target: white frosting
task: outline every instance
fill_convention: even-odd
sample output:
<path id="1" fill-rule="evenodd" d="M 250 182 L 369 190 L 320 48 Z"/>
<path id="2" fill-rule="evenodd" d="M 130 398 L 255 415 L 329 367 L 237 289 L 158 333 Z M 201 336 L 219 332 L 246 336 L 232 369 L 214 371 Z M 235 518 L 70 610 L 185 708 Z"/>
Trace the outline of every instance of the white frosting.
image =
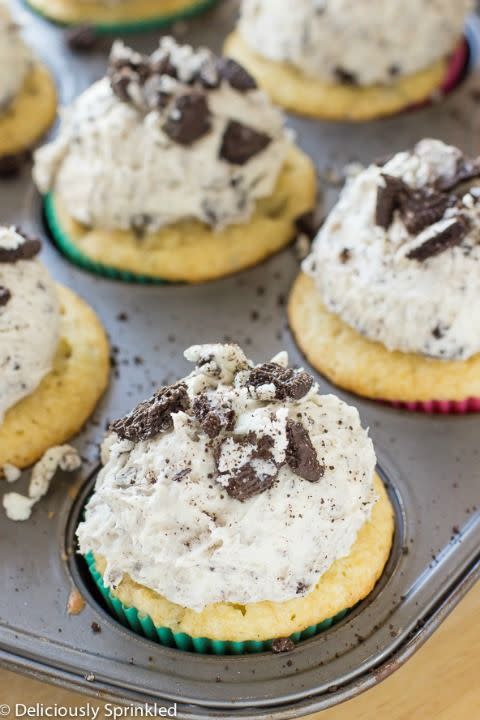
<path id="1" fill-rule="evenodd" d="M 21 38 L 19 28 L 13 20 L 5 0 L 0 0 L 0 113 L 7 107 L 21 89 L 26 76 L 31 68 L 32 58 L 31 53 Z"/>
<path id="2" fill-rule="evenodd" d="M 150 110 L 142 106 L 142 96 L 137 104 L 122 102 L 112 91 L 109 80 L 105 77 L 82 94 L 64 115 L 57 139 L 37 152 L 35 158 L 34 177 L 41 192 L 55 191 L 62 200 L 69 214 L 80 222 L 98 228 L 129 230 L 145 218 L 150 231 L 186 218 L 194 218 L 216 227 L 248 221 L 259 198 L 271 195 L 284 162 L 288 146 L 281 113 L 272 106 L 261 90 L 240 93 L 223 80 L 218 89 L 208 91 L 207 98 L 211 114 L 211 131 L 188 147 L 172 141 L 162 129 L 168 108 Z M 273 139 L 266 148 L 243 165 L 233 165 L 218 157 L 223 135 L 229 120 L 236 120 L 268 135 Z M 157 53 L 169 53 L 178 70 L 180 81 L 164 75 L 149 86 L 153 97 L 158 88 L 176 94 L 209 55 L 207 50 L 194 51 L 188 46 L 177 46 L 171 38 L 164 38 Z M 130 53 L 122 46 L 116 43 L 113 55 L 118 57 Z"/>
<path id="3" fill-rule="evenodd" d="M 34 466 L 32 470 L 27 497 L 16 492 L 6 493 L 3 497 L 2 503 L 8 518 L 15 521 L 24 521 L 30 518 L 33 507 L 47 494 L 53 479 L 58 470 L 65 472 L 74 472 L 80 468 L 82 461 L 76 449 L 69 445 L 50 447 Z"/>
<path id="4" fill-rule="evenodd" d="M 37 258 L 12 262 L 0 263 L 0 287 L 6 288 L 12 294 L 5 306 L 0 305 L 0 425 L 7 410 L 35 390 L 43 378 L 50 372 L 59 341 L 60 309 L 55 286 L 46 269 Z M 23 238 L 11 228 L 0 228 L 0 248 L 14 248 L 23 242 Z"/>
<path id="5" fill-rule="evenodd" d="M 362 525 L 369 517 L 376 498 L 373 486 L 375 454 L 367 432 L 361 428 L 358 412 L 335 397 L 319 395 L 316 383 L 300 401 L 274 401 L 275 387 L 270 383 L 254 388 L 248 385 L 248 371 L 252 366 L 237 346 L 208 345 L 191 347 L 185 354 L 188 359 L 202 364 L 185 379 L 191 401 L 205 390 L 212 405 L 234 408 L 236 419 L 232 431 L 226 434 L 216 466 L 212 442 L 188 412 L 173 413 L 174 428 L 149 440 L 134 443 L 111 433 L 102 447 L 103 466 L 78 534 L 82 554 L 91 551 L 106 558 L 105 583 L 114 588 L 125 573 L 175 603 L 198 611 L 214 602 L 250 603 L 263 600 L 281 602 L 307 593 L 336 559 L 348 554 Z M 324 474 L 317 482 L 309 482 L 293 472 L 285 462 L 286 441 L 285 422 L 287 417 L 301 423 L 308 431 L 319 460 L 325 467 Z M 226 492 L 228 475 L 219 476 L 217 471 L 228 473 L 248 462 L 267 477 L 273 473 L 273 463 L 283 463 L 273 487 L 242 502 Z M 271 462 L 254 458 L 253 444 L 234 442 L 253 431 L 257 438 L 274 438 Z M 282 366 L 286 361 L 285 353 L 273 359 Z"/>
<path id="6" fill-rule="evenodd" d="M 367 338 L 380 342 L 389 349 L 416 353 L 444 359 L 466 359 L 480 351 L 480 316 L 471 310 L 480 304 L 480 245 L 478 241 L 480 229 L 480 207 L 477 203 L 478 193 L 475 188 L 461 199 L 460 207 L 448 209 L 443 218 L 417 235 L 410 235 L 398 211 L 388 231 L 375 224 L 378 188 L 384 185 L 382 173 L 400 177 L 416 189 L 432 184 L 439 178 L 453 177 L 461 152 L 436 140 L 423 140 L 410 152 L 397 153 L 384 167 L 372 165 L 351 180 L 342 192 L 339 202 L 330 214 L 314 243 L 311 255 L 304 262 L 303 269 L 314 278 L 318 290 L 326 307 Z M 469 218 L 470 230 L 461 244 L 423 261 L 408 258 L 407 254 L 449 225 L 460 214 Z M 349 256 L 347 261 L 342 254 L 346 249 Z"/>
<path id="7" fill-rule="evenodd" d="M 243 0 L 239 29 L 244 39 L 251 48 L 268 59 L 289 62 L 307 74 L 329 82 L 339 82 L 338 70 L 351 74 L 359 85 L 391 83 L 400 74 L 410 74 L 427 67 L 435 61 L 449 54 L 459 40 L 467 12 L 473 7 L 470 0 L 296 0 Z"/>

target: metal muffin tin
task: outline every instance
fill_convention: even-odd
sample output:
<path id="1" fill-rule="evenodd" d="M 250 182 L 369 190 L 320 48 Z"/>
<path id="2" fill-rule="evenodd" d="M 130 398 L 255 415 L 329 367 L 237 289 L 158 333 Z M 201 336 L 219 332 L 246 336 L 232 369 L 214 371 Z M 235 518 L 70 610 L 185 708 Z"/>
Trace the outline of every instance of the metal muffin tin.
<path id="1" fill-rule="evenodd" d="M 0 664 L 45 680 L 119 702 L 176 704 L 181 718 L 297 718 L 352 697 L 383 679 L 405 661 L 427 638 L 480 575 L 480 416 L 440 417 L 398 411 L 339 391 L 320 378 L 321 391 L 336 393 L 359 408 L 364 425 L 369 427 L 378 455 L 379 466 L 397 510 L 397 532 L 389 564 L 374 593 L 339 624 L 284 655 L 202 656 L 164 648 L 131 633 L 108 615 L 87 576 L 84 565 L 73 553 L 75 528 L 85 498 L 91 489 L 105 424 L 148 395 L 154 387 L 182 376 L 189 369 L 181 354 L 189 344 L 234 339 L 258 362 L 286 347 L 293 363 L 305 364 L 286 325 L 285 300 L 299 266 L 294 250 L 287 250 L 254 269 L 220 281 L 197 286 L 142 286 L 110 281 L 79 270 L 62 257 L 49 240 L 42 223 L 41 204 L 26 168 L 19 179 L 0 182 L 0 221 L 17 224 L 45 238 L 43 258 L 55 277 L 89 300 L 102 319 L 112 339 L 114 364 L 110 387 L 96 413 L 75 442 L 86 461 L 78 479 L 58 478 L 28 523 L 12 523 L 0 511 Z M 480 151 L 479 82 L 472 73 L 463 86 L 441 104 L 386 120 L 359 125 L 312 122 L 291 117 L 288 124 L 296 130 L 299 143 L 315 160 L 322 178 L 332 184 L 346 162 L 368 160 L 408 147 L 424 136 L 437 136 L 475 155 Z M 65 45 L 65 32 L 25 12 L 26 35 L 56 74 L 61 98 L 65 104 L 103 73 L 108 48 L 87 55 L 72 54 Z M 237 2 L 226 2 L 196 21 L 174 27 L 178 38 L 219 48 L 226 33 L 233 25 Z M 67 601 L 73 587 L 78 587 L 88 603 L 77 617 L 67 614 Z M 128 35 L 127 41 L 140 50 L 152 50 L 159 34 Z M 476 19 L 467 28 L 474 52 L 479 33 Z M 326 184 L 325 208 L 330 207 L 339 190 Z M 15 489 L 22 492 L 28 480 L 21 479 Z"/>

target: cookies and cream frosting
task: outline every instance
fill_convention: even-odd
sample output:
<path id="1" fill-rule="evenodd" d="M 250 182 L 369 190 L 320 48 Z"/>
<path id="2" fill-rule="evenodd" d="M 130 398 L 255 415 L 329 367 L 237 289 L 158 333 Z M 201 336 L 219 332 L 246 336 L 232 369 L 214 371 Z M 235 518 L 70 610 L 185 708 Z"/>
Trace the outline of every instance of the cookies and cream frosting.
<path id="1" fill-rule="evenodd" d="M 414 73 L 425 68 L 452 52 L 462 33 L 465 16 L 473 6 L 471 0 L 407 0 L 400 2 L 383 0 L 271 0 L 243 0 L 239 30 L 249 47 L 264 57 L 273 61 L 290 63 L 306 74 L 327 82 L 363 85 L 390 84 L 399 76 Z"/>
<path id="2" fill-rule="evenodd" d="M 465 360 L 480 351 L 480 316 L 474 310 L 480 302 L 480 159 L 469 160 L 461 151 L 438 140 L 426 139 L 418 143 L 412 151 L 398 153 L 386 162 L 369 166 L 348 183 L 315 240 L 311 254 L 304 262 L 303 268 L 314 280 L 325 306 L 366 338 L 381 343 L 389 349 L 414 353 L 445 360 Z"/>
<path id="3" fill-rule="evenodd" d="M 32 66 L 32 56 L 30 51 L 23 41 L 20 35 L 20 28 L 14 21 L 5 0 L 0 0 L 0 113 L 5 110 L 21 89 L 25 79 Z"/>
<path id="4" fill-rule="evenodd" d="M 0 227 L 0 426 L 7 410 L 34 391 L 42 380 L 52 369 L 52 363 L 59 343 L 60 309 L 55 286 L 46 269 L 36 257 L 40 249 L 39 241 L 25 237 L 13 228 Z"/>
<path id="5" fill-rule="evenodd" d="M 373 483 L 375 456 L 371 440 L 361 426 L 357 410 L 331 395 L 320 395 L 314 379 L 304 371 L 289 369 L 286 353 L 281 353 L 269 363 L 254 366 L 236 345 L 211 345 L 189 347 L 184 356 L 197 365 L 194 371 L 182 381 L 163 389 L 113 425 L 101 452 L 104 464 L 78 533 L 81 553 L 91 551 L 107 560 L 104 582 L 115 589 L 125 574 L 177 604 L 197 611 L 214 602 L 250 603 L 263 600 L 282 601 L 306 595 L 335 560 L 349 553 L 359 530 L 368 519 L 376 499 Z"/>
<path id="6" fill-rule="evenodd" d="M 113 46 L 108 75 L 84 92 L 64 115 L 58 138 L 35 154 L 34 177 L 41 192 L 55 191 L 63 202 L 68 213 L 79 222 L 97 228 L 150 232 L 184 219 L 197 219 L 215 228 L 246 221 L 251 217 L 257 200 L 272 194 L 289 148 L 281 113 L 273 107 L 250 75 L 232 60 L 218 58 L 205 48 L 194 51 L 189 45 L 179 45 L 167 36 L 151 56 L 140 55 L 118 42 Z"/>

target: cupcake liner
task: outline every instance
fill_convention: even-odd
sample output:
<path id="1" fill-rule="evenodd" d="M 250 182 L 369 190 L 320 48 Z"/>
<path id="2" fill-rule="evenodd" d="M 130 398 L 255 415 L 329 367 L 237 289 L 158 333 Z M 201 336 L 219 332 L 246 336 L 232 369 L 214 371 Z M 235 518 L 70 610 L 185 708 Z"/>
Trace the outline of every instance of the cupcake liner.
<path id="1" fill-rule="evenodd" d="M 128 271 L 116 269 L 110 266 L 91 259 L 74 245 L 62 227 L 56 213 L 55 206 L 54 197 L 51 192 L 44 196 L 43 207 L 45 220 L 53 240 L 62 253 L 72 262 L 83 269 L 98 275 L 114 280 L 119 280 L 124 282 L 146 284 L 155 284 L 162 285 L 169 282 L 163 279 L 151 276 L 138 274 Z"/>
<path id="2" fill-rule="evenodd" d="M 193 637 L 185 633 L 175 633 L 169 628 L 156 626 L 150 616 L 141 614 L 136 608 L 125 606 L 119 599 L 114 597 L 105 585 L 101 574 L 96 567 L 93 553 L 89 552 L 84 556 L 87 563 L 90 574 L 113 616 L 123 625 L 135 633 L 168 647 L 203 654 L 228 655 L 238 655 L 271 651 L 273 639 L 265 641 L 252 640 L 248 641 L 223 641 L 206 638 Z M 311 626 L 300 632 L 296 632 L 288 636 L 296 643 L 308 639 L 329 628 L 343 618 L 350 611 L 346 608 L 333 617 Z"/>
<path id="3" fill-rule="evenodd" d="M 398 401 L 386 401 L 390 406 L 401 409 L 429 414 L 434 414 L 453 415 L 451 414 L 461 415 L 480 412 L 480 398 L 472 397 L 459 401 L 439 400 L 406 402 Z"/>
<path id="4" fill-rule="evenodd" d="M 159 29 L 167 27 L 178 21 L 191 19 L 201 14 L 216 4 L 219 0 L 203 0 L 191 7 L 168 15 L 160 15 L 156 18 L 140 19 L 132 21 L 106 23 L 86 22 L 82 23 L 78 22 L 63 22 L 48 15 L 37 7 L 25 0 L 26 4 L 30 10 L 39 16 L 57 25 L 67 27 L 71 27 L 84 24 L 92 25 L 98 33 L 103 34 L 138 32 Z"/>
<path id="5" fill-rule="evenodd" d="M 446 75 L 441 88 L 442 92 L 447 93 L 452 92 L 463 78 L 468 65 L 470 51 L 468 41 L 464 37 L 461 42 L 452 55 Z"/>

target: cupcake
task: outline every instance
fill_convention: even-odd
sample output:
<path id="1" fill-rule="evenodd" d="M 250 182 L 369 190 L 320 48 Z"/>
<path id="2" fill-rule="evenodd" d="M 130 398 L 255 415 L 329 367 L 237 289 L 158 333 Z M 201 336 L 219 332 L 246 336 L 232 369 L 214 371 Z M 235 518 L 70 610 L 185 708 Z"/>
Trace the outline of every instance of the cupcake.
<path id="1" fill-rule="evenodd" d="M 5 173 L 16 168 L 20 159 L 50 127 L 56 115 L 56 92 L 53 80 L 47 69 L 35 59 L 21 38 L 18 25 L 14 21 L 4 0 L 0 0 L 0 173 Z"/>
<path id="2" fill-rule="evenodd" d="M 67 288 L 55 284 L 37 257 L 41 243 L 12 228 L 0 227 L 0 465 L 11 465 L 22 468 L 34 463 L 51 447 L 61 444 L 76 433 L 88 418 L 107 385 L 109 363 L 107 342 L 103 328 L 89 306 Z"/>
<path id="3" fill-rule="evenodd" d="M 65 115 L 57 138 L 36 153 L 34 176 L 40 192 L 48 194 L 46 204 L 47 220 L 55 240 L 72 260 L 90 269 L 123 278 L 196 282 L 224 276 L 256 264 L 287 245 L 294 237 L 297 218 L 313 208 L 315 200 L 315 173 L 311 161 L 292 144 L 281 114 L 257 88 L 253 78 L 233 61 L 221 61 L 205 48 L 196 51 L 167 37 L 151 56 L 143 56 L 116 42 L 113 48 L 107 76 L 89 88 Z"/>
<path id="4" fill-rule="evenodd" d="M 464 20 L 472 5 L 471 0 L 401 0 L 296 0 L 295 4 L 287 0 L 243 0 L 238 28 L 227 40 L 226 53 L 243 64 L 278 104 L 294 112 L 324 119 L 362 121 L 395 113 L 415 104 L 425 101 L 459 81 L 466 67 L 469 52 L 462 35 Z"/>
<path id="5" fill-rule="evenodd" d="M 357 410 L 331 395 L 321 396 L 312 377 L 302 370 L 289 369 L 286 353 L 281 353 L 268 363 L 254 366 L 236 345 L 212 345 L 191 346 L 184 355 L 197 366 L 185 379 L 157 391 L 155 395 L 112 424 L 102 451 L 103 466 L 77 533 L 80 552 L 86 555 L 92 573 L 113 611 L 134 630 L 168 645 L 204 652 L 246 652 L 278 647 L 279 638 L 299 639 L 313 634 L 368 595 L 381 575 L 390 552 L 394 524 L 392 507 L 382 483 L 375 473 L 375 453 L 367 433 L 361 426 Z M 285 640 L 279 649 L 291 647 Z"/>
<path id="6" fill-rule="evenodd" d="M 459 149 L 429 138 L 418 143 L 412 151 L 398 153 L 384 164 L 373 164 L 348 183 L 317 237 L 292 291 L 289 304 L 290 324 L 299 345 L 312 365 L 336 385 L 366 397 L 408 404 L 413 408 L 461 411 L 480 408 L 480 332 L 474 309 L 479 304 L 480 222 L 480 159 L 470 160 Z"/>
<path id="7" fill-rule="evenodd" d="M 176 21 L 196 16 L 215 4 L 217 0 L 27 0 L 29 6 L 38 13 L 57 23 L 69 25 L 89 25 L 101 32 L 131 31 L 159 27 L 171 24 Z"/>

